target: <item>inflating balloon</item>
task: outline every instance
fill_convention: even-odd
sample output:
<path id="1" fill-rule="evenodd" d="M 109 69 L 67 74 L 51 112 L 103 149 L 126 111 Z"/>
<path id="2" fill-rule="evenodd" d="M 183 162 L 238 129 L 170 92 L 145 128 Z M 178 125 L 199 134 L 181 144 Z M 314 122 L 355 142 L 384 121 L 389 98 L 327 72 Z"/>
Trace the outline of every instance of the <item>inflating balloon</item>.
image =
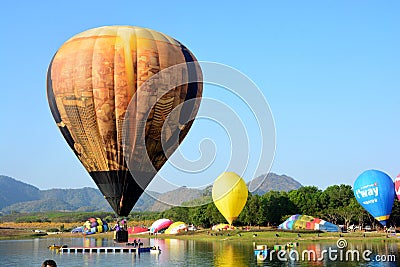
<path id="1" fill-rule="evenodd" d="M 398 175 L 397 176 L 395 180 L 395 188 L 396 194 L 398 199 L 400 200 L 400 174 Z"/>
<path id="2" fill-rule="evenodd" d="M 165 231 L 165 234 L 178 234 L 178 233 L 187 231 L 188 227 L 184 222 L 180 221 L 179 222 L 175 222 L 170 225 Z"/>
<path id="3" fill-rule="evenodd" d="M 83 228 L 83 233 L 88 235 L 97 233 L 106 232 L 110 229 L 109 228 L 107 222 L 99 218 L 90 218 L 84 223 Z"/>
<path id="4" fill-rule="evenodd" d="M 394 201 L 395 196 L 394 185 L 392 179 L 388 175 L 381 171 L 375 170 L 369 170 L 362 173 L 356 180 L 353 188 L 355 197 L 360 204 L 364 208 L 377 220 L 384 226 L 386 225 L 386 221 L 389 219 Z"/>
<path id="5" fill-rule="evenodd" d="M 160 140 L 164 122 L 174 108 L 202 96 L 202 84 L 196 82 L 185 84 L 186 77 L 194 74 L 201 77 L 201 69 L 197 67 L 182 71 L 178 74 L 165 77 L 179 85 L 167 92 L 162 88 L 144 88 L 140 86 L 155 74 L 178 64 L 197 64 L 195 57 L 186 47 L 171 37 L 155 31 L 138 27 L 122 26 L 106 26 L 85 31 L 66 41 L 55 54 L 48 69 L 47 78 L 47 96 L 52 114 L 62 134 L 71 148 L 84 166 L 116 213 L 120 216 L 127 216 L 151 179 L 167 160 Z M 135 164 L 128 167 L 123 139 L 123 126 L 128 105 L 134 97 L 138 100 L 134 104 L 138 111 L 129 115 L 130 127 L 136 131 L 129 132 L 130 138 L 135 139 L 136 134 L 145 136 L 145 149 L 139 153 L 128 149 L 129 157 Z M 185 137 L 193 121 L 187 121 L 179 115 L 171 117 L 175 128 L 168 130 L 181 141 Z M 141 159 L 148 157 L 156 172 L 145 173 L 140 169 Z M 193 114 L 197 113 L 199 105 L 191 104 L 185 108 Z M 149 110 L 148 117 L 141 117 L 143 110 Z M 132 122 L 138 124 L 132 126 Z"/>
<path id="6" fill-rule="evenodd" d="M 296 214 L 288 218 L 288 219 L 278 226 L 278 229 L 289 230 L 312 230 L 312 231 L 316 230 L 326 232 L 340 232 L 340 230 L 339 226 L 321 219 L 312 217 L 313 216 L 302 215 Z"/>
<path id="7" fill-rule="evenodd" d="M 231 225 L 234 220 L 238 217 L 245 205 L 247 201 L 248 194 L 248 190 L 246 185 L 244 181 L 240 176 L 233 172 L 225 172 L 218 177 L 215 181 L 213 185 L 212 192 L 212 196 L 214 203 L 218 209 L 228 222 Z"/>
<path id="8" fill-rule="evenodd" d="M 150 233 L 156 233 L 163 230 L 167 229 L 169 226 L 173 224 L 173 221 L 169 219 L 163 218 L 164 219 L 159 219 L 154 222 L 153 223 L 150 228 Z"/>

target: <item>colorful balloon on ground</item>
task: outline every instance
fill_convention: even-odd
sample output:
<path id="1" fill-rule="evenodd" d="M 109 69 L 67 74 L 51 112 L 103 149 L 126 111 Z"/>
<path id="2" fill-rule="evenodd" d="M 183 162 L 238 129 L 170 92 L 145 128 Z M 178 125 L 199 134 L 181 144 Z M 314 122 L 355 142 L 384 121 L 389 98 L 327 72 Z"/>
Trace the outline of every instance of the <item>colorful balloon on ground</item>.
<path id="1" fill-rule="evenodd" d="M 231 225 L 234 220 L 238 217 L 245 205 L 247 201 L 248 194 L 248 190 L 246 185 L 244 181 L 240 176 L 233 172 L 225 172 L 220 175 L 215 181 L 213 185 L 212 192 L 212 196 L 214 203 L 220 212 L 225 218 L 228 222 Z"/>
<path id="2" fill-rule="evenodd" d="M 156 233 L 166 229 L 172 224 L 173 224 L 173 221 L 168 219 L 163 218 L 163 219 L 156 220 L 151 226 L 150 229 L 150 233 Z"/>
<path id="3" fill-rule="evenodd" d="M 233 230 L 236 228 L 233 226 L 228 224 L 222 223 L 212 226 L 212 230 L 218 231 L 227 230 Z"/>
<path id="4" fill-rule="evenodd" d="M 65 42 L 55 54 L 48 69 L 47 78 L 47 95 L 50 108 L 58 127 L 70 147 L 79 159 L 114 210 L 120 216 L 127 216 L 156 173 L 140 169 L 145 156 L 157 172 L 167 160 L 161 144 L 161 134 L 164 122 L 174 108 L 182 104 L 181 112 L 169 119 L 174 128 L 168 128 L 163 144 L 167 144 L 178 135 L 180 141 L 185 137 L 193 121 L 187 121 L 188 113 L 192 116 L 197 113 L 202 92 L 202 82 L 184 83 L 194 75 L 201 81 L 201 70 L 194 55 L 182 44 L 169 36 L 153 30 L 128 26 L 105 26 L 80 33 Z M 145 140 L 144 152 L 131 151 L 127 153 L 123 144 L 123 126 L 128 105 L 133 97 L 138 112 L 129 114 L 129 120 L 137 124 L 132 126 L 135 130 L 129 137 L 134 141 L 138 138 Z M 186 70 L 166 76 L 165 80 L 171 81 L 170 84 L 182 84 L 167 91 L 168 85 L 141 88 L 141 85 L 158 72 L 181 63 L 188 66 Z M 135 164 L 128 170 L 125 156 L 129 156 Z M 147 110 L 148 117 L 143 118 Z M 200 98 L 194 101 L 188 100 Z"/>
<path id="5" fill-rule="evenodd" d="M 84 223 L 83 228 L 83 233 L 88 235 L 97 233 L 106 232 L 110 229 L 109 228 L 107 222 L 99 218 L 90 218 Z"/>
<path id="6" fill-rule="evenodd" d="M 150 229 L 143 227 L 136 226 L 132 227 L 128 227 L 128 234 L 134 234 L 148 232 L 149 230 Z"/>
<path id="7" fill-rule="evenodd" d="M 175 222 L 170 225 L 165 231 L 165 234 L 178 234 L 178 233 L 187 231 L 188 227 L 187 226 L 184 222 L 178 221 L 180 222 Z"/>
<path id="8" fill-rule="evenodd" d="M 400 200 L 400 174 L 398 175 L 397 176 L 395 180 L 395 191 L 398 199 Z"/>
<path id="9" fill-rule="evenodd" d="M 279 228 L 277 229 L 288 230 L 317 230 L 325 232 L 339 232 L 341 231 L 339 227 L 339 226 L 321 219 L 306 215 L 302 215 L 296 214 L 298 215 L 293 215 L 277 227 Z"/>
<path id="10" fill-rule="evenodd" d="M 381 171 L 375 170 L 369 170 L 362 173 L 355 181 L 353 189 L 355 197 L 362 207 L 366 209 L 370 214 L 384 226 L 386 225 L 386 221 L 389 219 L 394 201 L 395 196 L 394 185 L 393 180 L 385 173 Z"/>

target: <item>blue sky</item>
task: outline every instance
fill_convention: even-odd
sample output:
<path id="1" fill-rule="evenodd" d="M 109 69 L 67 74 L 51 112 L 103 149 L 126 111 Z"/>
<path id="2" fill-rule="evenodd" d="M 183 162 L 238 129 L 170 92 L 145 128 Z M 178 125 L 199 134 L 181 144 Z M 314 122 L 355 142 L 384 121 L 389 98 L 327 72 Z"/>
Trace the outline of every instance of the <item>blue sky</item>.
<path id="1" fill-rule="evenodd" d="M 198 60 L 219 62 L 234 67 L 252 79 L 262 91 L 269 104 L 274 117 L 276 129 L 276 152 L 271 171 L 292 176 L 304 185 L 315 185 L 322 188 L 339 183 L 351 184 L 365 169 L 379 169 L 394 177 L 400 172 L 399 110 L 400 96 L 400 4 L 396 1 L 267 1 L 262 4 L 254 2 L 209 1 L 70 1 L 9 1 L 1 6 L 0 21 L 3 26 L 0 47 L 2 89 L 0 93 L 0 174 L 8 175 L 41 188 L 78 188 L 84 186 L 96 186 L 69 148 L 56 127 L 48 107 L 46 96 L 46 71 L 52 56 L 67 39 L 84 30 L 105 25 L 130 25 L 146 27 L 168 34 L 186 45 L 196 56 Z M 205 135 L 208 130 L 197 126 L 196 135 Z M 203 92 L 208 96 L 213 96 L 214 90 L 210 87 Z"/>

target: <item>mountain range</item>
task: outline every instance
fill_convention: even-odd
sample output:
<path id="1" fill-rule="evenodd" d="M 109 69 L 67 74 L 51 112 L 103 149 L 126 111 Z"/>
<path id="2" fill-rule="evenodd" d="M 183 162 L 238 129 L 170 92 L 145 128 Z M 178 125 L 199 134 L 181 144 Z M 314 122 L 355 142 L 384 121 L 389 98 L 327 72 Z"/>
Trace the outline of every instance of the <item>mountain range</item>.
<path id="1" fill-rule="evenodd" d="M 94 188 L 86 187 L 79 189 L 55 189 L 41 190 L 34 186 L 4 175 L 0 175 L 0 210 L 2 213 L 19 212 L 31 212 L 55 210 L 62 211 L 86 211 L 90 212 L 97 211 L 113 211 L 99 190 Z M 202 198 L 211 196 L 211 185 L 203 190 L 181 187 L 174 190 L 162 193 L 151 191 L 145 193 L 141 196 L 132 211 L 162 211 L 171 207 L 171 204 L 176 205 L 181 205 L 182 203 L 195 202 Z M 271 190 L 278 191 L 288 191 L 300 188 L 302 185 L 291 177 L 284 175 L 278 175 L 270 172 L 267 176 L 263 175 L 256 178 L 248 185 L 249 190 L 255 194 L 261 195 Z"/>

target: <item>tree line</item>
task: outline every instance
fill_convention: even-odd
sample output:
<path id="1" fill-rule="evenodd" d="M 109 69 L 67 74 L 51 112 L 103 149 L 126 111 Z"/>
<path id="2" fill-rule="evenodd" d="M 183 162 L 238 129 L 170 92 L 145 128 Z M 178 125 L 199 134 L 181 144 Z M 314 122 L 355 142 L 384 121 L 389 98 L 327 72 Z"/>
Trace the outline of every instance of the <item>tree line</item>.
<path id="1" fill-rule="evenodd" d="M 293 214 L 301 214 L 308 215 L 323 219 L 338 225 L 343 225 L 347 227 L 352 224 L 363 226 L 370 225 L 374 228 L 380 225 L 372 216 L 359 205 L 354 196 L 351 185 L 341 185 L 333 185 L 323 190 L 321 190 L 314 186 L 305 186 L 298 189 L 287 192 L 281 191 L 270 191 L 262 195 L 251 194 L 249 193 L 246 205 L 238 218 L 233 224 L 237 226 L 277 226 Z M 226 222 L 225 218 L 221 214 L 211 200 L 210 191 L 204 197 L 209 199 L 208 204 L 191 207 L 182 207 L 178 206 L 161 212 L 152 212 L 148 211 L 138 212 L 131 212 L 127 218 L 131 222 L 146 225 L 160 218 L 167 218 L 177 221 L 181 221 L 198 226 L 207 228 L 213 225 Z M 83 222 L 90 217 L 100 217 L 105 219 L 109 223 L 114 222 L 117 218 L 115 214 L 111 212 L 52 212 L 48 212 L 28 213 L 29 214 L 17 213 L 0 216 L 0 221 L 31 222 Z M 400 226 L 400 202 L 396 199 L 393 207 L 391 216 L 388 222 L 388 226 Z"/>
<path id="2" fill-rule="evenodd" d="M 375 228 L 380 225 L 357 201 L 353 193 L 352 186 L 343 184 L 330 186 L 324 190 L 319 189 L 315 186 L 305 186 L 298 189 L 287 192 L 281 191 L 270 191 L 262 195 L 257 195 L 249 194 L 247 202 L 243 210 L 237 220 L 235 220 L 234 225 L 239 226 L 249 225 L 252 226 L 277 226 L 293 214 L 303 214 L 323 219 L 338 225 L 343 225 L 347 227 L 352 224 L 363 226 L 370 225 Z M 174 207 L 159 214 L 155 217 L 163 217 L 204 227 L 209 227 L 218 223 L 227 222 L 212 202 L 205 205 L 194 207 Z M 388 226 L 395 226 L 400 224 L 400 208 L 399 201 L 395 200 Z"/>

